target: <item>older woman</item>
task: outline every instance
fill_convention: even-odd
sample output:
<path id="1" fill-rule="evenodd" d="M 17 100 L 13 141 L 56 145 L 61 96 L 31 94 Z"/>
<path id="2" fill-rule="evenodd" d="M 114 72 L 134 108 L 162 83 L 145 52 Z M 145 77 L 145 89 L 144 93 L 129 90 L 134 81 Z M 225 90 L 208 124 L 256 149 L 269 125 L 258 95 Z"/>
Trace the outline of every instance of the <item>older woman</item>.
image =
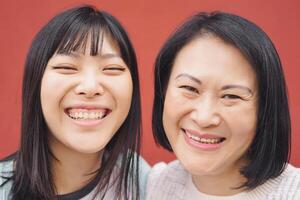
<path id="1" fill-rule="evenodd" d="M 166 149 L 174 152 L 178 159 L 168 164 L 160 163 L 154 167 L 149 177 L 147 189 L 147 199 L 186 199 L 191 200 L 214 199 L 224 199 L 228 200 L 239 199 L 300 199 L 300 170 L 288 164 L 290 145 L 290 120 L 285 80 L 279 57 L 269 37 L 256 25 L 241 17 L 230 14 L 217 12 L 209 14 L 201 13 L 194 16 L 181 26 L 167 41 L 157 57 L 155 69 L 155 94 L 153 114 L 153 124 L 154 136 L 157 142 Z"/>

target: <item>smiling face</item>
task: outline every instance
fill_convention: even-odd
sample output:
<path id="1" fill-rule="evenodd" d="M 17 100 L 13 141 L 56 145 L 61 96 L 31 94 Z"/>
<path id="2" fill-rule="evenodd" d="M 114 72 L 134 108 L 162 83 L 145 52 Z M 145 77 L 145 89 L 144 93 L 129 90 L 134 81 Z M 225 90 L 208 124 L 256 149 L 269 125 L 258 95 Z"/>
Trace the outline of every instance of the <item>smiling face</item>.
<path id="1" fill-rule="evenodd" d="M 133 89 L 131 75 L 129 69 L 121 57 L 117 46 L 114 41 L 104 34 L 102 47 L 98 55 L 94 56 L 90 56 L 90 44 L 88 42 L 84 53 L 80 51 L 67 54 L 54 54 L 48 63 L 42 79 L 41 90 L 41 102 L 43 114 L 50 132 L 50 148 L 60 148 L 82 153 L 97 153 L 104 149 L 127 117 L 130 108 Z"/>
<path id="2" fill-rule="evenodd" d="M 220 176 L 232 175 L 232 173 L 238 173 L 239 167 L 247 162 L 245 155 L 254 137 L 256 129 L 257 103 L 257 89 L 255 73 L 249 63 L 238 50 L 234 47 L 213 36 L 204 36 L 193 40 L 180 50 L 174 62 L 166 92 L 163 116 L 163 125 L 171 146 L 179 160 L 190 173 L 195 176 Z"/>

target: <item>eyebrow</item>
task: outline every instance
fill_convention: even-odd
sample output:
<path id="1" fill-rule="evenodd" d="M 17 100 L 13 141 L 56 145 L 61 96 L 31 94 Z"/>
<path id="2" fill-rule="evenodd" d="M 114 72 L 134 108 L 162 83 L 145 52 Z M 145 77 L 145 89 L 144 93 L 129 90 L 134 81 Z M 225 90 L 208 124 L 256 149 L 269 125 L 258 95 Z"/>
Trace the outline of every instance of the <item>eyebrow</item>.
<path id="1" fill-rule="evenodd" d="M 224 86 L 221 88 L 222 90 L 233 89 L 237 88 L 240 89 L 245 90 L 252 94 L 253 96 L 253 93 L 251 89 L 247 87 L 240 85 L 228 85 Z"/>
<path id="2" fill-rule="evenodd" d="M 104 54 L 100 54 L 99 56 L 102 58 L 109 59 L 109 58 L 113 58 L 117 57 L 118 58 L 122 58 L 120 54 L 114 53 L 108 53 Z"/>
<path id="3" fill-rule="evenodd" d="M 185 73 L 181 73 L 183 74 L 179 74 L 178 77 L 177 75 L 175 79 L 182 78 L 180 77 L 185 77 L 190 79 L 194 81 L 199 84 L 203 84 L 202 83 L 200 80 L 193 76 Z"/>

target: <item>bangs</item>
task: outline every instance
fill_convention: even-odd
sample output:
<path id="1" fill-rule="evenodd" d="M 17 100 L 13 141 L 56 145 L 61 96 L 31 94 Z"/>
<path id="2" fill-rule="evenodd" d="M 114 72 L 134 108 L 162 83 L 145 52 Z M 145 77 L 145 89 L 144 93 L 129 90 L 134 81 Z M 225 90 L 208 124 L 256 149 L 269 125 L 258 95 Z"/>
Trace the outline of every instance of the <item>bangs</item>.
<path id="1" fill-rule="evenodd" d="M 57 35 L 57 38 L 63 38 L 59 41 L 59 45 L 55 53 L 62 54 L 69 54 L 72 52 L 79 52 L 85 55 L 86 48 L 89 41 L 90 43 L 90 55 L 93 56 L 98 55 L 101 51 L 104 36 L 108 36 L 111 37 L 112 35 L 108 28 L 103 19 L 99 16 L 100 17 L 80 18 L 76 18 L 69 26 L 65 28 L 66 32 L 65 30 L 61 37 L 61 35 Z"/>

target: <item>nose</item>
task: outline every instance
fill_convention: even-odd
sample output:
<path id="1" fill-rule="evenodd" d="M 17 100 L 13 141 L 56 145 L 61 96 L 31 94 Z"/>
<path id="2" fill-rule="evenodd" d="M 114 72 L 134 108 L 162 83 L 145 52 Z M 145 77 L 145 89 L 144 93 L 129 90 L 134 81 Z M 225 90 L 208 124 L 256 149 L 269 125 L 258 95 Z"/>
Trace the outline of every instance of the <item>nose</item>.
<path id="1" fill-rule="evenodd" d="M 197 102 L 195 102 L 193 111 L 191 113 L 191 118 L 196 124 L 202 128 L 206 128 L 210 127 L 217 126 L 219 125 L 221 121 L 221 117 L 217 107 L 218 107 L 212 97 L 207 96 L 197 100 Z"/>
<path id="2" fill-rule="evenodd" d="M 96 96 L 100 96 L 104 94 L 104 89 L 99 79 L 99 77 L 93 72 L 87 72 L 80 77 L 80 83 L 76 86 L 75 91 L 76 94 L 79 95 L 85 96 L 87 98 L 91 98 Z"/>

